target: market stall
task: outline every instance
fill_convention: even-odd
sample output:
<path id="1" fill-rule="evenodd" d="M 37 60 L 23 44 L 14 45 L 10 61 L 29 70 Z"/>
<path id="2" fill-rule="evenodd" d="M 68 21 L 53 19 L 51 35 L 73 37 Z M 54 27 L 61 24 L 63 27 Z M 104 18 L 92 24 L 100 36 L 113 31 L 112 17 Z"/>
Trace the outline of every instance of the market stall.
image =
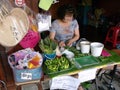
<path id="1" fill-rule="evenodd" d="M 76 47 L 65 47 L 64 54 L 63 52 L 61 56 L 60 52 L 58 55 L 57 52 L 55 53 L 57 54 L 55 57 L 55 54 L 47 54 L 50 56 L 46 56 L 45 52 L 43 55 L 44 59 L 44 61 L 42 66 L 43 70 L 45 79 L 44 77 L 45 82 L 47 80 L 52 80 L 57 77 L 69 76 L 73 76 L 77 77 L 80 81 L 82 83 L 87 81 L 92 80 L 96 78 L 96 74 L 97 72 L 95 71 L 109 67 L 113 67 L 113 71 L 117 70 L 116 69 L 116 67 L 119 63 L 120 65 L 120 56 L 118 54 L 111 50 L 107 50 L 106 48 L 103 48 L 100 54 L 100 56 L 92 56 L 94 55 L 90 52 L 86 53 L 82 53 L 80 49 L 79 51 Z M 115 71 L 112 76 L 113 78 L 115 73 Z M 51 49 L 47 49 L 48 51 Z M 89 78 L 89 79 L 87 78 L 88 76 Z M 111 81 L 112 83 L 112 78 Z M 48 44 L 50 44 L 49 42 Z M 43 41 L 44 43 L 44 40 Z M 40 45 L 41 47 L 41 44 Z M 83 79 L 84 78 L 86 79 Z"/>
<path id="2" fill-rule="evenodd" d="M 49 80 L 51 80 L 57 77 L 59 78 L 58 81 L 60 78 L 59 77 L 63 78 L 61 77 L 64 76 L 71 76 L 76 78 L 77 77 L 80 81 L 82 83 L 93 80 L 97 78 L 97 77 L 102 69 L 104 70 L 104 68 L 108 68 L 109 70 L 109 67 L 112 67 L 112 74 L 109 84 L 108 82 L 108 87 L 111 88 L 112 86 L 113 79 L 117 68 L 118 67 L 116 66 L 120 64 L 120 56 L 116 53 L 110 50 L 106 50 L 112 55 L 108 57 L 102 57 L 102 56 L 95 58 L 97 57 L 92 57 L 91 55 L 87 55 L 83 54 L 81 55 L 83 56 L 79 57 L 79 61 L 81 59 L 83 60 L 88 59 L 87 63 L 85 60 L 86 63 L 82 62 L 78 62 L 78 63 L 73 65 L 73 66 L 65 70 L 65 69 L 61 71 L 57 71 L 52 73 L 47 72 L 48 69 L 44 68 L 44 63 L 43 66 L 43 72 L 45 73 L 44 76 L 44 81 Z M 83 66 L 82 67 L 78 67 L 78 65 L 79 64 Z M 97 87 L 98 89 L 98 85 L 96 84 L 96 89 Z M 75 62 L 78 60 L 76 59 L 74 62 Z M 95 80 L 95 84 L 96 82 L 96 80 Z M 97 70 L 98 72 L 95 71 Z M 76 65 L 77 65 L 76 67 L 75 65 Z M 102 76 L 101 77 L 102 79 Z"/>

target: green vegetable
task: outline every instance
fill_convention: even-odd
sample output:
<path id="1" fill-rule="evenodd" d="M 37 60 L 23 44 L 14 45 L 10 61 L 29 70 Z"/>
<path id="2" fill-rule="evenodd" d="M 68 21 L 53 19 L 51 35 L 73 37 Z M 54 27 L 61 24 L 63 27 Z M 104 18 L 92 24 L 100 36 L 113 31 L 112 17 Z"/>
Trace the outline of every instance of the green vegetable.
<path id="1" fill-rule="evenodd" d="M 44 63 L 47 68 L 49 72 L 55 72 L 63 70 L 70 68 L 70 64 L 69 60 L 65 57 L 62 56 L 61 58 L 56 58 L 52 60 L 46 60 L 45 63 Z"/>
<path id="2" fill-rule="evenodd" d="M 54 72 L 58 71 L 58 66 L 56 65 L 50 65 L 46 68 L 48 68 L 49 72 Z"/>
<path id="3" fill-rule="evenodd" d="M 58 44 L 52 40 L 48 37 L 44 38 L 46 39 L 41 39 L 40 43 L 39 41 L 39 46 L 43 53 L 50 54 L 54 52 Z"/>

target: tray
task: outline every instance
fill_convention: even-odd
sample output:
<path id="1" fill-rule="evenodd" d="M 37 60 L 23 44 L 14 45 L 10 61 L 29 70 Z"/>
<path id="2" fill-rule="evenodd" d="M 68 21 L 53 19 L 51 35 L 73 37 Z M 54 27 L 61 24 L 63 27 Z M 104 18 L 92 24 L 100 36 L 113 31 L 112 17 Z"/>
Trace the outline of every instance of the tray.
<path id="1" fill-rule="evenodd" d="M 71 72 L 75 71 L 77 69 L 75 65 L 69 61 L 70 67 L 69 68 L 58 71 L 54 72 L 49 72 L 49 71 L 45 64 L 44 63 L 42 67 L 44 72 L 44 73 L 48 75 L 50 77 L 52 77 L 65 74 Z"/>
<path id="2" fill-rule="evenodd" d="M 99 60 L 96 58 L 92 56 L 86 56 L 84 57 L 74 58 L 74 61 L 78 63 L 80 66 L 85 67 L 83 66 L 88 66 L 92 65 L 99 64 Z"/>

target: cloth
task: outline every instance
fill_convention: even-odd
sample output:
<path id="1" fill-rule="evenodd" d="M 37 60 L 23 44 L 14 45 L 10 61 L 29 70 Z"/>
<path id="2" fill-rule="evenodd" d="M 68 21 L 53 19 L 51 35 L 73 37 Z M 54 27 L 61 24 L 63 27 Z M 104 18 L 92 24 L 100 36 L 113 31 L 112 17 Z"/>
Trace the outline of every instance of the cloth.
<path id="1" fill-rule="evenodd" d="M 77 20 L 73 20 L 69 26 L 67 27 L 63 27 L 59 24 L 58 20 L 54 20 L 56 21 L 53 21 L 51 29 L 50 27 L 50 32 L 55 32 L 56 33 L 55 38 L 58 42 L 61 41 L 67 42 L 66 41 L 71 39 L 74 35 L 74 30 L 79 29 L 79 26 Z"/>

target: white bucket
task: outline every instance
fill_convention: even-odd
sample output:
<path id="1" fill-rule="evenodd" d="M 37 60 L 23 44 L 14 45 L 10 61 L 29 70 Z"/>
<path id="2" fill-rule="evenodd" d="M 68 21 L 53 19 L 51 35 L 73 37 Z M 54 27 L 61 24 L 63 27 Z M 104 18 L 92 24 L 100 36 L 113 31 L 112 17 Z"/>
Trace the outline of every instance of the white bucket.
<path id="1" fill-rule="evenodd" d="M 80 44 L 81 53 L 89 53 L 90 51 L 90 42 L 88 41 L 81 41 Z"/>
<path id="2" fill-rule="evenodd" d="M 91 42 L 91 54 L 96 57 L 99 57 L 101 54 L 104 47 L 105 46 L 101 43 L 97 42 L 93 42 L 92 44 Z"/>

